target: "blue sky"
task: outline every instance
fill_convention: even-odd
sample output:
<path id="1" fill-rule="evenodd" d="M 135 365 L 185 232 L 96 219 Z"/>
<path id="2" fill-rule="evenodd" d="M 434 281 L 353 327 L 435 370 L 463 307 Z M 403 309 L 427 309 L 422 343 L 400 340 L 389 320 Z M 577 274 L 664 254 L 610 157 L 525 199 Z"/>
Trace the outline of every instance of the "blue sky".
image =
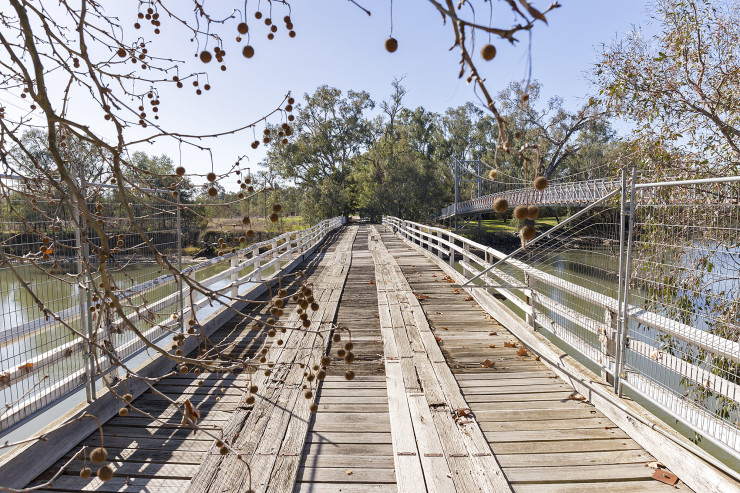
<path id="1" fill-rule="evenodd" d="M 299 103 L 305 93 L 312 93 L 318 85 L 327 84 L 344 90 L 365 90 L 378 102 L 390 95 L 392 79 L 401 76 L 408 92 L 404 103 L 409 107 L 422 106 L 436 112 L 477 100 L 472 87 L 457 77 L 459 69 L 459 50 L 448 51 L 453 40 L 451 26 L 443 25 L 441 16 L 427 0 L 395 0 L 393 7 L 393 34 L 399 43 L 398 51 L 391 55 L 384 50 L 384 41 L 390 33 L 390 0 L 357 0 L 373 13 L 368 16 L 347 0 L 292 0 L 291 16 L 297 36 L 289 39 L 282 20 L 287 10 L 276 5 L 272 16 L 280 28 L 274 41 L 267 40 L 268 27 L 253 17 L 257 2 L 248 2 L 251 43 L 257 52 L 252 59 L 241 57 L 241 44 L 235 42 L 236 22 L 215 29 L 225 37 L 227 71 L 221 73 L 215 61 L 206 66 L 195 57 L 198 50 L 185 31 L 173 21 L 163 18 L 162 34 L 156 37 L 148 25 L 139 31 L 130 29 L 137 15 L 129 2 L 105 4 L 109 14 L 117 15 L 127 29 L 126 41 L 131 42 L 135 35 L 144 35 L 151 55 L 164 55 L 186 60 L 180 74 L 208 69 L 212 90 L 198 97 L 189 83 L 183 89 L 165 88 L 161 91 L 160 122 L 167 130 L 188 133 L 211 133 L 241 126 L 274 109 L 290 90 Z M 562 7 L 548 14 L 549 26 L 538 22 L 532 33 L 531 53 L 532 77 L 541 81 L 543 100 L 555 95 L 563 96 L 567 107 L 576 108 L 593 93 L 585 75 L 596 59 L 599 46 L 648 21 L 645 2 L 634 0 L 561 0 Z M 494 61 L 477 63 L 490 91 L 495 94 L 511 81 L 526 77 L 529 39 L 525 32 L 516 46 L 494 39 L 498 52 Z M 264 155 L 263 147 L 253 151 L 249 145 L 255 138 L 249 132 L 204 143 L 212 148 L 216 172 L 226 171 L 239 155 L 246 154 L 253 171 Z M 183 145 L 182 162 L 189 172 L 205 173 L 211 170 L 209 154 Z M 151 154 L 165 153 L 180 163 L 178 144 L 171 140 L 164 139 L 139 148 Z M 98 114 L 89 115 L 80 97 L 78 110 L 105 134 L 107 125 Z M 512 15 L 505 8 L 494 12 L 494 25 L 510 26 Z M 174 3 L 188 20 L 194 18 L 188 10 L 192 3 Z M 241 2 L 209 2 L 209 6 L 243 6 Z M 551 0 L 534 0 L 532 4 L 544 10 Z M 477 13 L 477 22 L 487 23 L 488 11 Z M 236 177 L 225 179 L 224 185 L 233 188 Z M 504 1 L 494 0 L 494 6 L 505 7 Z M 477 45 L 481 46 L 487 40 L 478 38 Z M 135 129 L 129 138 L 141 132 Z"/>

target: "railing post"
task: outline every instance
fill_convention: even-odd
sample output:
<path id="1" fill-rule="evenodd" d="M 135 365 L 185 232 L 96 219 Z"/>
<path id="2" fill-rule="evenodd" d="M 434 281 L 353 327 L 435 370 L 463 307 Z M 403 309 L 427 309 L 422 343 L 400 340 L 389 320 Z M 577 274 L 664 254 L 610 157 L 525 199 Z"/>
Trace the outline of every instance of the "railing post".
<path id="1" fill-rule="evenodd" d="M 486 250 L 484 254 L 484 259 L 487 265 L 491 265 L 493 261 L 492 258 L 492 254 Z M 486 292 L 490 294 L 494 294 L 494 288 L 488 287 L 487 289 L 486 287 Z M 487 276 L 484 277 L 484 282 L 486 282 L 486 284 L 490 283 L 490 278 Z"/>
<path id="2" fill-rule="evenodd" d="M 531 308 L 531 313 L 526 313 L 526 320 L 527 324 L 531 326 L 535 331 L 537 330 L 536 311 L 536 289 L 537 283 L 536 279 L 525 271 L 524 276 L 526 285 L 529 289 L 529 293 L 526 297 L 526 304 Z"/>
<path id="3" fill-rule="evenodd" d="M 470 262 L 470 248 L 469 243 L 465 242 L 463 244 L 463 259 L 466 263 L 466 264 Z M 463 267 L 463 276 L 467 279 L 471 274 L 471 272 L 465 267 Z"/>
<path id="4" fill-rule="evenodd" d="M 231 277 L 231 281 L 233 285 L 231 291 L 231 298 L 237 298 L 238 294 L 238 256 L 236 255 L 230 259 L 230 265 L 233 270 Z"/>
<path id="5" fill-rule="evenodd" d="M 261 258 L 259 252 L 259 247 L 254 247 L 252 255 L 254 260 L 253 267 L 253 277 L 252 275 L 253 280 L 258 282 L 262 280 L 261 263 Z"/>
<path id="6" fill-rule="evenodd" d="M 442 256 L 442 234 L 440 230 L 436 231 L 437 241 L 437 255 L 440 259 Z"/>
<path id="7" fill-rule="evenodd" d="M 455 266 L 455 251 L 454 247 L 455 245 L 455 241 L 451 234 L 450 236 L 448 233 L 448 239 L 450 244 L 449 247 L 450 252 L 449 255 L 449 263 L 450 267 L 454 268 Z"/>
<path id="8" fill-rule="evenodd" d="M 618 314 L 609 308 L 605 308 L 604 320 L 605 328 L 600 330 L 599 341 L 601 344 L 601 377 L 610 384 L 614 384 L 614 376 L 608 370 L 615 370 L 617 347 Z"/>

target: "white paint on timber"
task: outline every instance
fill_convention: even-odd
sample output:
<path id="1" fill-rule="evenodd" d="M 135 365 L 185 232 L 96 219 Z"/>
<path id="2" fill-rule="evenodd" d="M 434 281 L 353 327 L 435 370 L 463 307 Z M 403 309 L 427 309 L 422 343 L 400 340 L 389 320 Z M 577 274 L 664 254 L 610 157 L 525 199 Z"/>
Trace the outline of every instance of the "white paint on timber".
<path id="1" fill-rule="evenodd" d="M 383 243 L 377 231 L 373 226 L 368 241 L 376 269 L 376 283 L 384 347 L 392 349 L 390 353 L 401 359 L 390 359 L 387 352 L 385 358 L 391 427 L 398 484 L 401 491 L 510 492 L 510 487 L 478 424 L 472 416 L 462 419 L 453 419 L 453 413 L 469 408 L 432 332 L 423 310 L 398 264 Z M 415 436 L 415 452 L 420 457 L 415 461 L 405 459 L 410 456 L 403 453 L 403 447 L 410 447 Z M 405 485 L 421 474 L 421 481 L 417 478 L 414 490 L 407 490 Z M 418 381 L 423 391 L 416 391 Z"/>
<path id="2" fill-rule="evenodd" d="M 587 399 L 641 446 L 680 478 L 688 486 L 698 492 L 717 493 L 740 492 L 740 483 L 711 464 L 711 458 L 702 450 L 630 400 L 620 399 L 611 392 L 608 385 L 599 377 L 556 347 L 540 334 L 535 332 L 505 305 L 483 290 L 474 288 L 467 290 L 481 307 L 503 325 L 524 344 L 541 357 L 541 361 Z M 428 258 L 459 283 L 463 283 L 465 279 L 442 260 L 410 242 L 406 243 Z"/>

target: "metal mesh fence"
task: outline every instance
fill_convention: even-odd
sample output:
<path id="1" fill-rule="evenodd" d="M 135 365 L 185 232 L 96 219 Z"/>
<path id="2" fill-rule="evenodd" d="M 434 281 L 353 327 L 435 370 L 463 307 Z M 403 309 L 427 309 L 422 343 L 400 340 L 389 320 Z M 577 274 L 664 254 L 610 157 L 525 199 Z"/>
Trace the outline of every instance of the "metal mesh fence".
<path id="1" fill-rule="evenodd" d="M 90 366 L 87 342 L 77 334 L 92 335 L 94 340 L 108 348 L 114 348 L 119 358 L 129 356 L 143 347 L 143 343 L 134 333 L 121 330 L 117 319 L 99 297 L 99 275 L 93 271 L 99 260 L 100 236 L 80 219 L 79 213 L 55 197 L 52 191 L 42 198 L 26 193 L 24 179 L 3 179 L 3 201 L 0 205 L 1 249 L 10 258 L 0 266 L 0 406 L 0 431 L 5 430 L 90 381 L 89 375 L 111 365 L 106 359 L 98 359 L 98 369 Z M 162 275 L 162 268 L 154 262 L 153 248 L 177 264 L 179 237 L 177 231 L 177 205 L 164 202 L 162 194 L 133 194 L 130 204 L 139 226 L 147 235 L 148 245 L 123 216 L 122 205 L 107 187 L 89 185 L 85 190 L 89 208 L 96 212 L 100 228 L 111 238 L 112 255 L 104 261 L 113 272 L 117 288 L 121 291 Z M 126 299 L 126 316 L 138 318 L 137 328 L 159 328 L 146 334 L 151 341 L 161 336 L 164 329 L 158 325 L 179 308 L 173 301 L 179 290 L 175 279 Z M 90 271 L 85 271 L 83 265 L 90 265 Z"/>
<path id="2" fill-rule="evenodd" d="M 623 376 L 628 384 L 678 415 L 690 420 L 699 428 L 735 450 L 740 450 L 739 418 L 740 394 L 738 387 L 740 380 L 740 204 L 740 184 L 736 181 L 638 188 L 633 199 L 634 211 L 628 292 L 629 293 L 626 332 L 628 340 Z"/>
<path id="3" fill-rule="evenodd" d="M 588 209 L 574 214 L 550 231 L 540 227 L 538 236 L 524 249 L 508 255 L 450 232 L 392 218 L 385 221 L 410 239 L 433 250 L 437 244 L 454 250 L 456 265 L 472 285 L 497 293 L 520 317 L 537 330 L 546 331 L 574 349 L 569 353 L 583 356 L 612 383 L 621 396 L 623 386 L 647 399 L 651 406 L 661 409 L 695 431 L 695 440 L 705 438 L 735 458 L 740 458 L 740 176 L 668 182 L 625 185 Z"/>

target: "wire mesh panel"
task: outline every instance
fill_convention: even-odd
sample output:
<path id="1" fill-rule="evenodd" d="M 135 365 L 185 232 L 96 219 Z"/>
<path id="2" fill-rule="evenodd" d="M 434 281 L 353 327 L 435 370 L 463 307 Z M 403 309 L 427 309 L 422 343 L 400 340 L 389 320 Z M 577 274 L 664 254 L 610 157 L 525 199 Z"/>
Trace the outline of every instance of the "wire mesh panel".
<path id="1" fill-rule="evenodd" d="M 637 188 L 635 196 L 630 261 L 628 321 L 627 327 L 628 347 L 625 356 L 626 381 L 635 388 L 732 449 L 740 452 L 740 436 L 738 429 L 740 414 L 740 273 L 740 185 L 735 181 Z"/>
<path id="2" fill-rule="evenodd" d="M 60 315 L 76 331 L 80 326 L 80 308 L 77 288 L 74 281 L 78 272 L 76 257 L 75 222 L 69 211 L 61 207 L 51 187 L 42 195 L 23 180 L 2 180 L 3 201 L 0 205 L 1 244 L 3 260 L 0 270 L 0 386 L 0 431 L 53 401 L 52 393 L 67 392 L 81 385 L 85 379 L 75 371 L 79 369 L 79 360 L 73 351 L 49 352 L 66 345 L 74 339 L 74 334 L 52 315 Z M 9 405 L 26 401 L 25 410 L 22 414 Z"/>

